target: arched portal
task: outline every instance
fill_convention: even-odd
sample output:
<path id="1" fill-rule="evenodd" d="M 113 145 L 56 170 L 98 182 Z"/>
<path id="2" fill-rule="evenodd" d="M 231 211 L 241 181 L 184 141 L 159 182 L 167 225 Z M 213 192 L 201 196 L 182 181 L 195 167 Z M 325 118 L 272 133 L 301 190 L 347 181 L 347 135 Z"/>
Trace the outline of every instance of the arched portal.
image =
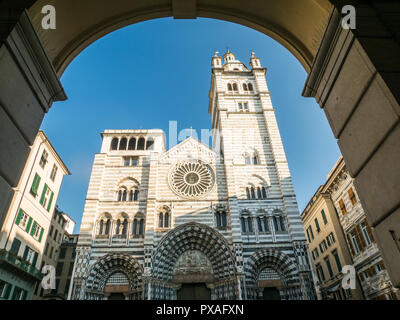
<path id="1" fill-rule="evenodd" d="M 155 250 L 152 260 L 151 283 L 150 295 L 151 299 L 176 299 L 178 290 L 185 284 L 203 284 L 211 290 L 211 299 L 238 299 L 238 292 L 235 259 L 227 242 L 217 231 L 205 225 L 193 222 L 191 222 L 177 227 L 165 235 Z M 197 263 L 198 268 L 194 267 Z"/>
<path id="2" fill-rule="evenodd" d="M 247 297 L 249 299 L 262 299 L 264 298 L 268 300 L 286 299 L 298 299 L 302 296 L 300 290 L 300 286 L 296 264 L 289 256 L 282 252 L 274 249 L 261 249 L 248 258 L 245 268 L 246 279 Z M 279 296 L 276 295 L 279 291 Z"/>
<path id="3" fill-rule="evenodd" d="M 86 292 L 85 299 L 92 299 L 101 300 L 110 298 L 111 299 L 121 299 L 134 300 L 143 299 L 142 294 L 143 290 L 142 285 L 142 276 L 143 272 L 142 268 L 135 258 L 127 254 L 121 253 L 110 253 L 98 259 L 88 273 L 88 277 L 86 287 Z"/>

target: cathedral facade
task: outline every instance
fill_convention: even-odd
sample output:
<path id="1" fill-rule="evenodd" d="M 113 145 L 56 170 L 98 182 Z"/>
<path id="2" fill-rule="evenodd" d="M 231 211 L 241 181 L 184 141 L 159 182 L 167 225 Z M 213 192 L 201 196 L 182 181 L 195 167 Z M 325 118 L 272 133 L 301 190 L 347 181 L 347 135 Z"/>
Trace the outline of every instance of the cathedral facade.
<path id="1" fill-rule="evenodd" d="M 212 71 L 208 110 L 211 115 L 213 144 L 211 148 L 191 136 L 166 151 L 164 132 L 160 130 L 106 130 L 102 134 L 101 151 L 95 156 L 83 215 L 69 299 L 293 299 L 314 299 L 314 291 L 306 243 L 289 170 L 265 77 L 266 70 L 252 52 L 249 69 L 228 51 L 222 58 L 216 53 L 212 59 Z"/>

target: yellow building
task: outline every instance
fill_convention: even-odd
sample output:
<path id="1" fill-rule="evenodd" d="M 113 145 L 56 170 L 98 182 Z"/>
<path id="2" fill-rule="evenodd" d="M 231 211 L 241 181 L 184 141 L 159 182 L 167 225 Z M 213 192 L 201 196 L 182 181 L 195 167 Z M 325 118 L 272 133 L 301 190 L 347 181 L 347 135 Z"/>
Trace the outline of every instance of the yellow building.
<path id="1" fill-rule="evenodd" d="M 346 244 L 346 241 L 333 204 L 330 198 L 330 193 L 324 192 L 324 186 L 320 186 L 307 205 L 301 216 L 303 225 L 309 245 L 309 250 L 315 276 L 317 294 L 319 299 L 352 300 L 364 299 L 358 281 L 355 289 L 343 289 L 341 283 L 344 275 L 341 272 L 343 265 L 353 265 L 351 256 Z"/>

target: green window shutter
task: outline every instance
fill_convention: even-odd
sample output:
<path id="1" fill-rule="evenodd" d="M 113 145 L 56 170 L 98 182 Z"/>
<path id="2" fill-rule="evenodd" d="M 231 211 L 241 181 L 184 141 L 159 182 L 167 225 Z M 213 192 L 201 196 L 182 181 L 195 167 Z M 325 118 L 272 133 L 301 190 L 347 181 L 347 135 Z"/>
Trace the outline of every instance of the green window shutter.
<path id="1" fill-rule="evenodd" d="M 4 297 L 6 300 L 9 298 L 12 287 L 12 285 L 8 283 L 6 289 Z"/>
<path id="2" fill-rule="evenodd" d="M 34 179 L 33 184 L 32 182 L 31 193 L 34 194 L 36 197 L 37 193 L 39 184 L 41 179 L 39 175 L 36 172 Z"/>
<path id="3" fill-rule="evenodd" d="M 47 184 L 45 184 L 43 189 L 40 201 L 40 204 L 43 204 L 45 197 L 45 196 L 47 189 Z"/>
<path id="4" fill-rule="evenodd" d="M 55 192 L 51 192 L 51 193 L 47 209 L 47 211 L 50 211 L 51 204 L 53 199 L 54 193 Z"/>
<path id="5" fill-rule="evenodd" d="M 35 267 L 36 267 L 36 263 L 38 258 L 38 252 L 36 252 L 35 251 L 34 256 L 32 263 L 32 266 Z"/>
<path id="6" fill-rule="evenodd" d="M 29 249 L 29 248 L 30 247 L 26 246 L 23 254 L 23 259 L 25 259 L 26 260 L 28 255 Z"/>
<path id="7" fill-rule="evenodd" d="M 21 219 L 23 214 L 23 210 L 21 209 L 20 209 L 17 215 L 17 217 L 15 223 L 17 225 L 19 225 Z"/>
<path id="8" fill-rule="evenodd" d="M 29 217 L 29 218 L 25 232 L 26 231 L 28 234 L 29 232 L 29 230 L 32 223 L 32 219 L 33 221 L 32 217 Z"/>
<path id="9" fill-rule="evenodd" d="M 39 238 L 39 242 L 41 242 L 44 231 L 44 230 L 42 227 Z"/>
<path id="10" fill-rule="evenodd" d="M 37 224 L 35 220 L 33 223 L 33 225 L 30 233 L 33 237 L 36 228 L 36 224 Z"/>

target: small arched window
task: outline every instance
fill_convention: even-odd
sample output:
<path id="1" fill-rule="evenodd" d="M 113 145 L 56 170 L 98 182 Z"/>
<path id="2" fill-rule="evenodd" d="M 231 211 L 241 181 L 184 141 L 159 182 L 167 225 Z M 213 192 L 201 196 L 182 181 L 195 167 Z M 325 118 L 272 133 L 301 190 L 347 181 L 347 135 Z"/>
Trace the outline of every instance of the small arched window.
<path id="1" fill-rule="evenodd" d="M 250 196 L 250 191 L 249 187 L 246 187 L 246 193 L 247 199 L 248 199 L 252 198 Z"/>
<path id="2" fill-rule="evenodd" d="M 118 192 L 118 196 L 117 201 L 122 201 L 122 192 L 124 191 L 120 190 Z"/>
<path id="3" fill-rule="evenodd" d="M 257 217 L 257 221 L 258 229 L 259 232 L 263 232 L 263 228 L 262 221 L 261 217 Z"/>
<path id="4" fill-rule="evenodd" d="M 132 234 L 135 235 L 137 234 L 138 220 L 135 218 L 132 223 Z"/>
<path id="5" fill-rule="evenodd" d="M 119 219 L 118 219 L 116 223 L 115 232 L 116 235 L 119 235 L 119 232 L 121 223 Z"/>
<path id="6" fill-rule="evenodd" d="M 162 228 L 164 224 L 163 223 L 164 219 L 164 215 L 161 211 L 159 214 L 159 228 Z"/>
<path id="7" fill-rule="evenodd" d="M 119 145 L 119 150 L 126 150 L 127 146 L 127 140 L 126 138 L 122 138 Z"/>
<path id="8" fill-rule="evenodd" d="M 241 226 L 242 232 L 246 232 L 247 228 L 246 227 L 246 221 L 244 217 L 242 217 L 240 218 L 241 222 Z"/>
<path id="9" fill-rule="evenodd" d="M 251 198 L 254 199 L 256 198 L 255 193 L 255 188 L 253 187 L 251 187 Z"/>
<path id="10" fill-rule="evenodd" d="M 260 199 L 262 198 L 261 188 L 259 187 L 257 187 L 257 198 Z"/>
<path id="11" fill-rule="evenodd" d="M 98 234 L 101 235 L 103 234 L 104 223 L 102 219 L 101 221 L 100 219 L 99 228 Z"/>
<path id="12" fill-rule="evenodd" d="M 250 217 L 248 217 L 247 220 L 248 231 L 249 233 L 253 233 L 253 221 L 251 220 L 254 220 Z"/>
<path id="13" fill-rule="evenodd" d="M 227 85 L 228 91 L 232 91 L 232 87 L 231 83 L 228 83 Z"/>
<path id="14" fill-rule="evenodd" d="M 256 154 L 253 156 L 253 164 L 256 165 L 258 164 L 258 158 Z"/>
<path id="15" fill-rule="evenodd" d="M 128 148 L 128 150 L 135 150 L 136 148 L 136 140 L 135 138 L 131 138 L 129 141 Z"/>
<path id="16" fill-rule="evenodd" d="M 243 83 L 243 89 L 244 91 L 248 91 L 248 88 L 246 83 Z"/>
<path id="17" fill-rule="evenodd" d="M 137 146 L 137 150 L 144 150 L 145 146 L 145 140 L 142 136 L 141 138 L 139 138 Z"/>
<path id="18" fill-rule="evenodd" d="M 134 191 L 133 201 L 138 201 L 139 191 L 137 190 Z"/>
<path id="19" fill-rule="evenodd" d="M 132 189 L 129 194 L 129 201 L 133 201 L 134 197 L 134 193 Z"/>
<path id="20" fill-rule="evenodd" d="M 249 155 L 247 154 L 245 154 L 244 158 L 245 156 L 245 164 L 247 165 L 251 164 L 251 159 Z"/>
<path id="21" fill-rule="evenodd" d="M 127 191 L 125 190 L 124 189 L 122 193 L 122 197 L 121 201 L 127 201 Z"/>
<path id="22" fill-rule="evenodd" d="M 234 91 L 238 91 L 238 88 L 237 83 L 233 83 L 233 89 Z"/>
<path id="23" fill-rule="evenodd" d="M 139 235 L 143 235 L 144 233 L 144 219 L 142 219 L 144 218 L 140 219 L 139 226 Z"/>
<path id="24" fill-rule="evenodd" d="M 248 85 L 248 89 L 249 91 L 253 91 L 253 86 L 250 82 Z"/>
<path id="25" fill-rule="evenodd" d="M 113 138 L 111 142 L 111 150 L 117 150 L 118 148 L 118 142 L 119 142 L 118 138 Z"/>
<path id="26" fill-rule="evenodd" d="M 146 144 L 146 150 L 153 150 L 154 148 L 154 140 L 152 138 L 148 138 L 150 139 L 147 139 Z"/>
<path id="27" fill-rule="evenodd" d="M 266 189 L 263 185 L 261 189 L 262 191 L 262 198 L 265 199 L 267 198 L 267 194 Z"/>
<path id="28" fill-rule="evenodd" d="M 109 219 L 108 218 L 105 226 L 105 234 L 108 235 L 109 235 L 110 232 L 111 220 Z"/>
<path id="29" fill-rule="evenodd" d="M 165 212 L 164 221 L 164 227 L 167 228 L 169 227 L 169 213 L 167 212 Z"/>
<path id="30" fill-rule="evenodd" d="M 126 218 L 123 220 L 122 235 L 125 236 L 127 235 L 128 221 Z"/>

